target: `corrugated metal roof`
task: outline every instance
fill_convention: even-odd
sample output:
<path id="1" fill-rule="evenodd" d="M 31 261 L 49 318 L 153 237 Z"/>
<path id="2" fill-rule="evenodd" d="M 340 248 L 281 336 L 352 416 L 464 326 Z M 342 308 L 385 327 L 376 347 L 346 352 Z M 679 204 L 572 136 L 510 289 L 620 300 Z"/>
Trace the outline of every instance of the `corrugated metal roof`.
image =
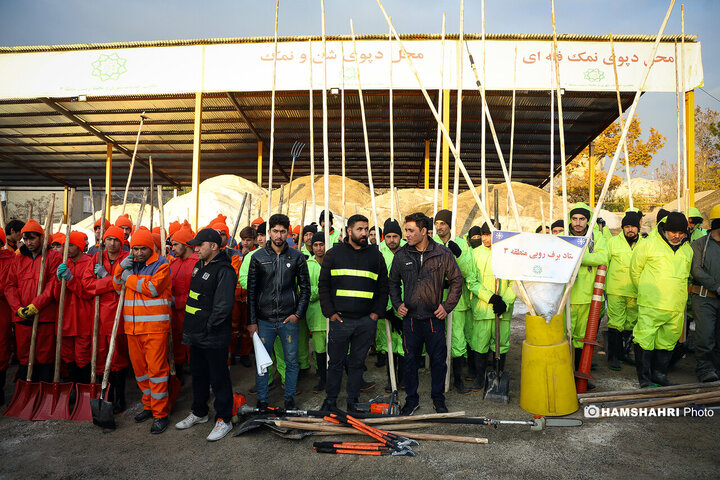
<path id="1" fill-rule="evenodd" d="M 239 37 L 196 39 L 159 40 L 143 41 L 55 45 L 19 46 L 0 46 L 0 53 L 26 53 L 60 51 L 155 47 L 253 43 L 266 43 L 275 41 L 273 36 L 262 36 L 258 37 Z M 527 40 L 550 41 L 554 38 L 551 34 L 540 34 L 526 33 L 522 34 L 503 33 L 499 34 L 486 34 L 486 40 Z M 609 35 L 562 34 L 558 34 L 558 41 L 609 41 Z M 654 42 L 657 35 L 613 35 L 613 40 L 617 42 Z M 399 35 L 402 40 L 439 40 L 442 36 L 438 33 L 412 33 Z M 278 42 L 319 41 L 323 38 L 318 35 L 304 35 L 302 36 L 278 36 Z M 387 34 L 370 34 L 368 35 L 356 35 L 356 40 L 387 40 Z M 351 35 L 329 35 L 325 38 L 329 41 L 352 41 Z M 673 42 L 681 40 L 682 35 L 663 35 L 661 42 Z M 478 40 L 482 38 L 481 33 L 464 33 L 464 38 L 468 40 Z M 685 42 L 697 42 L 697 35 L 685 35 Z M 458 39 L 458 34 L 451 33 L 446 35 L 446 39 L 453 40 Z"/>

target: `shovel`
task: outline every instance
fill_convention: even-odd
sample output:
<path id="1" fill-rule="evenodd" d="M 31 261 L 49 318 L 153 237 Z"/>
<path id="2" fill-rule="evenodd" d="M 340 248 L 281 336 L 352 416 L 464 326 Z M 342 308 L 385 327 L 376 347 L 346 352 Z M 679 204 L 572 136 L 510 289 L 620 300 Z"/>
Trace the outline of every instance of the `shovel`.
<path id="1" fill-rule="evenodd" d="M 509 401 L 509 384 L 510 376 L 508 372 L 500 371 L 499 367 L 500 349 L 500 319 L 498 315 L 495 315 L 495 356 L 495 369 L 488 372 L 486 379 L 486 389 L 484 395 L 484 399 L 499 403 L 507 404 Z M 499 293 L 500 280 L 496 278 L 496 283 L 495 294 Z"/>
<path id="2" fill-rule="evenodd" d="M 96 295 L 94 301 L 94 316 L 92 346 L 91 367 L 91 373 L 90 384 L 76 384 L 76 403 L 72 414 L 70 420 L 75 421 L 92 421 L 92 413 L 90 405 L 90 399 L 97 397 L 99 385 L 96 383 L 97 371 L 97 358 L 98 338 L 100 314 L 100 297 Z M 102 265 L 103 253 L 103 245 L 105 210 L 106 203 L 104 200 L 101 212 L 100 238 L 98 250 L 98 265 Z M 93 206 L 92 210 L 95 211 Z"/>
<path id="3" fill-rule="evenodd" d="M 114 355 L 116 343 L 116 337 L 120 318 L 123 310 L 126 287 L 123 283 L 120 293 L 109 344 L 105 365 L 100 394 L 99 398 L 90 398 L 89 402 L 91 409 L 93 423 L 103 428 L 115 430 L 116 426 L 113 411 L 113 404 L 107 400 L 109 383 L 109 376 L 111 368 L 112 359 Z"/>
<path id="4" fill-rule="evenodd" d="M 36 405 L 40 388 L 38 383 L 31 382 L 33 372 L 39 316 L 39 314 L 34 316 L 31 337 L 27 375 L 26 380 L 19 379 L 16 384 L 16 388 L 12 399 L 5 411 L 3 415 L 27 420 L 31 419 Z M 38 297 L 42 292 L 43 284 L 45 275 L 47 251 L 47 241 L 43 241 L 41 260 L 37 292 Z M 47 218 L 45 224 L 45 233 L 49 232 L 52 226 L 52 220 L 54 209 L 55 194 L 52 194 Z"/>
<path id="5" fill-rule="evenodd" d="M 65 298 L 67 287 L 67 281 L 64 277 L 61 282 L 61 287 L 59 299 L 56 341 L 55 364 L 53 383 L 40 382 L 40 395 L 37 407 L 33 415 L 32 420 L 64 419 L 69 421 L 69 401 L 73 386 L 73 382 L 60 383 L 60 376 L 62 341 Z M 72 206 L 75 189 L 71 189 L 68 198 L 67 220 L 66 235 L 63 253 L 63 263 L 67 263 L 71 231 Z"/>

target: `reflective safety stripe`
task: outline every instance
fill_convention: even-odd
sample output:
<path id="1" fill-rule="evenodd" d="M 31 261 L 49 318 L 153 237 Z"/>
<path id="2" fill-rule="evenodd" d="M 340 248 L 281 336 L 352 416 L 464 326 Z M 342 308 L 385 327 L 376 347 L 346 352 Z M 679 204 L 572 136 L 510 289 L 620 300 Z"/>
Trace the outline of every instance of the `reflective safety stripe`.
<path id="1" fill-rule="evenodd" d="M 143 395 L 151 395 L 152 393 L 150 389 L 144 389 L 146 390 L 142 390 Z"/>
<path id="2" fill-rule="evenodd" d="M 191 290 L 190 290 L 188 294 L 189 297 L 195 300 L 199 300 L 199 296 L 200 294 Z"/>
<path id="3" fill-rule="evenodd" d="M 197 313 L 198 311 L 202 311 L 201 310 L 200 308 L 192 307 L 186 304 L 186 306 L 185 311 L 193 315 Z"/>
<path id="4" fill-rule="evenodd" d="M 135 377 L 137 382 L 141 382 L 149 379 L 149 377 L 147 374 L 140 377 Z"/>
<path id="5" fill-rule="evenodd" d="M 144 282 L 144 278 L 140 278 L 137 283 L 136 286 L 136 292 L 142 292 L 142 286 Z"/>
<path id="6" fill-rule="evenodd" d="M 149 379 L 151 382 L 156 384 L 161 383 L 165 383 L 168 381 L 169 377 L 170 376 L 165 376 L 161 377 L 149 377 Z"/>
<path id="7" fill-rule="evenodd" d="M 168 392 L 164 392 L 160 393 L 151 392 L 150 394 L 152 398 L 156 399 L 160 399 L 164 398 L 168 396 Z"/>
<path id="8" fill-rule="evenodd" d="M 123 282 L 122 281 L 117 279 L 118 278 L 113 277 L 114 284 L 115 283 L 119 285 L 121 285 Z"/>
<path id="9" fill-rule="evenodd" d="M 123 305 L 132 307 L 137 306 L 145 306 L 145 307 L 170 305 L 170 301 L 166 299 L 162 299 L 142 300 L 143 299 L 135 300 L 126 300 Z"/>
<path id="10" fill-rule="evenodd" d="M 155 322 L 170 321 L 170 316 L 166 314 L 160 315 L 124 315 L 124 320 L 130 322 L 140 323 L 147 322 Z"/>
<path id="11" fill-rule="evenodd" d="M 335 291 L 337 296 L 352 297 L 357 297 L 361 298 L 372 299 L 374 294 L 371 292 L 355 290 L 339 290 Z"/>
<path id="12" fill-rule="evenodd" d="M 369 271 L 354 269 L 331 269 L 331 276 L 351 276 L 367 278 L 374 280 L 377 280 L 378 276 L 377 274 Z"/>
<path id="13" fill-rule="evenodd" d="M 149 281 L 148 284 L 148 288 L 151 293 L 151 294 L 153 297 L 157 297 L 158 295 L 158 293 L 156 289 L 151 281 Z"/>

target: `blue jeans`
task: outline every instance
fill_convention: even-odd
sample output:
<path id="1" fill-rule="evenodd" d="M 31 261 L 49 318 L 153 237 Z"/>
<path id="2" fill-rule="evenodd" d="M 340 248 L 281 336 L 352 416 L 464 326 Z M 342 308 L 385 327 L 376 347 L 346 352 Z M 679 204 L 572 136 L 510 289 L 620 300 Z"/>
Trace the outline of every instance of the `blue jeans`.
<path id="1" fill-rule="evenodd" d="M 299 369 L 298 358 L 298 348 L 299 330 L 297 322 L 290 322 L 286 323 L 278 322 L 271 322 L 260 320 L 258 322 L 258 334 L 267 350 L 271 353 L 276 337 L 279 337 L 282 345 L 286 365 L 285 380 L 285 399 L 289 399 L 294 398 L 295 394 Z M 268 374 L 259 376 L 256 369 L 256 383 L 258 394 L 258 401 L 268 402 Z"/>

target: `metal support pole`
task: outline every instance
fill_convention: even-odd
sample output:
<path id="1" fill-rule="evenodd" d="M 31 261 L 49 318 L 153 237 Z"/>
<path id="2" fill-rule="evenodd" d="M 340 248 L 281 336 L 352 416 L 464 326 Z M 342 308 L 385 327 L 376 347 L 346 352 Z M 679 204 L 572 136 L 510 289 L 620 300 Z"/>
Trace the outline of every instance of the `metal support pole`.
<path id="1" fill-rule="evenodd" d="M 201 152 L 201 138 L 202 116 L 202 92 L 196 92 L 195 97 L 194 126 L 193 137 L 193 150 L 192 173 L 192 190 L 194 194 L 194 207 L 193 228 L 197 232 L 199 223 L 199 175 Z"/>
<path id="2" fill-rule="evenodd" d="M 110 211 L 112 202 L 111 198 L 112 188 L 112 155 L 113 147 L 112 143 L 107 143 L 106 163 L 105 170 L 105 194 L 106 198 L 105 217 L 108 220 L 110 220 Z"/>
<path id="3" fill-rule="evenodd" d="M 257 182 L 258 186 L 262 186 L 263 159 L 263 141 L 258 141 L 257 160 Z"/>
<path id="4" fill-rule="evenodd" d="M 424 161 L 424 187 L 422 188 L 429 189 L 430 187 L 430 140 L 425 140 Z"/>
<path id="5" fill-rule="evenodd" d="M 449 208 L 449 173 L 450 169 L 449 158 L 449 145 L 446 138 L 443 137 L 442 144 L 442 209 L 446 209 Z M 449 133 L 450 125 L 450 90 L 446 88 L 443 92 L 443 106 L 442 108 L 443 124 L 445 128 Z"/>
<path id="6" fill-rule="evenodd" d="M 63 224 L 67 224 L 68 220 L 67 211 L 68 213 L 68 193 L 69 189 L 66 185 L 64 188 L 64 192 L 63 213 Z"/>
<path id="7" fill-rule="evenodd" d="M 695 128 L 694 109 L 695 111 L 694 89 L 685 93 L 685 123 L 687 143 L 686 147 L 687 151 L 687 161 L 686 166 L 687 172 L 688 200 L 688 207 L 695 206 Z"/>

